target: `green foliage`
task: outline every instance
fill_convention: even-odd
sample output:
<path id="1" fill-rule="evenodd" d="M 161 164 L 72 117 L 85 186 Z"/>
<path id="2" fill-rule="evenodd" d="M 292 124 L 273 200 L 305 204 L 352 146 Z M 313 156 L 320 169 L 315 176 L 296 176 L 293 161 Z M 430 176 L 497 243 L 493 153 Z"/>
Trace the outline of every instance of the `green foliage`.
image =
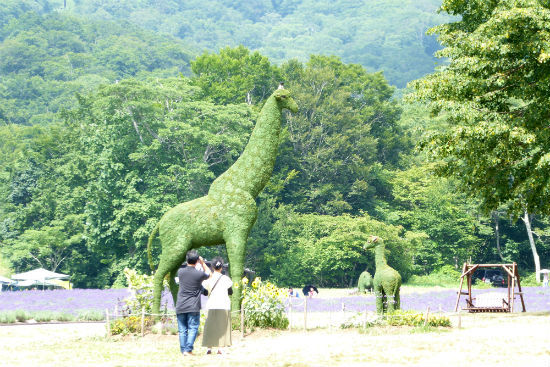
<path id="1" fill-rule="evenodd" d="M 126 22 L 116 22 L 82 20 L 61 12 L 50 12 L 42 13 L 29 7 L 26 11 L 18 11 L 16 16 L 0 29 L 0 72 L 3 86 L 0 90 L 0 119 L 6 123 L 26 125 L 48 123 L 60 120 L 55 112 L 74 107 L 76 102 L 75 93 L 89 93 L 101 84 L 113 83 L 123 78 L 156 75 L 172 76 L 189 71 L 190 52 L 175 38 L 156 35 L 144 31 Z"/>
<path id="2" fill-rule="evenodd" d="M 437 163 L 436 172 L 440 175 L 457 178 L 463 191 L 481 199 L 481 204 L 487 212 L 507 203 L 511 214 L 520 215 L 526 210 L 530 212 L 550 213 L 547 203 L 550 195 L 547 182 L 550 153 L 547 119 L 549 86 L 547 78 L 550 72 L 550 55 L 548 49 L 548 36 L 550 32 L 550 8 L 547 2 L 537 0 L 474 2 L 448 0 L 443 2 L 441 9 L 450 14 L 462 16 L 459 21 L 434 27 L 431 32 L 439 35 L 439 40 L 446 47 L 437 54 L 450 59 L 448 67 L 411 84 L 415 89 L 414 98 L 428 102 L 434 114 L 444 114 L 451 128 L 428 135 L 421 146 Z"/>
<path id="3" fill-rule="evenodd" d="M 419 274 L 426 274 L 446 264 L 460 264 L 470 257 L 477 258 L 483 250 L 480 245 L 481 238 L 493 240 L 492 230 L 486 221 L 482 222 L 476 210 L 476 203 L 469 200 L 459 193 L 454 180 L 441 179 L 433 176 L 430 171 L 431 165 L 424 164 L 395 173 L 391 181 L 393 189 L 393 207 L 387 211 L 386 217 L 390 223 L 398 223 L 411 232 L 410 237 L 414 247 L 414 271 Z"/>
<path id="4" fill-rule="evenodd" d="M 391 326 L 423 326 L 425 323 L 425 314 L 418 313 L 417 311 L 405 311 L 399 310 L 387 314 L 386 319 L 387 324 Z M 436 327 L 451 327 L 451 323 L 449 317 L 442 315 L 429 314 L 427 322 L 427 326 Z"/>
<path id="5" fill-rule="evenodd" d="M 38 322 L 61 321 L 74 321 L 76 318 L 72 315 L 68 313 L 57 312 L 51 311 L 36 311 L 38 312 L 33 312 L 31 318 Z"/>
<path id="6" fill-rule="evenodd" d="M 417 311 L 410 310 L 406 311 L 402 310 L 396 310 L 386 314 L 383 316 L 378 316 L 374 314 L 365 316 L 365 313 L 359 313 L 340 325 L 344 329 L 353 328 L 368 328 L 373 327 L 396 326 L 424 327 L 425 323 L 425 314 L 420 313 Z M 426 326 L 429 327 L 452 327 L 449 317 L 442 315 L 429 314 Z"/>
<path id="7" fill-rule="evenodd" d="M 286 85 L 293 90 L 300 107 L 299 113 L 289 119 L 275 178 L 281 182 L 274 181 L 277 194 L 284 203 L 292 203 L 301 212 L 337 215 L 344 213 L 358 214 L 362 210 L 373 210 L 378 201 L 388 197 L 388 168 L 400 165 L 400 154 L 407 152 L 411 145 L 397 123 L 401 110 L 392 98 L 393 91 L 381 73 L 368 73 L 358 64 L 345 64 L 337 57 L 313 55 L 304 66 L 294 60 L 281 65 Z"/>
<path id="8" fill-rule="evenodd" d="M 347 63 L 357 63 L 372 71 L 384 71 L 391 83 L 402 87 L 409 81 L 432 71 L 436 61 L 432 54 L 440 47 L 434 37 L 425 35 L 426 29 L 445 20 L 450 17 L 434 12 L 441 2 L 437 0 L 426 0 L 411 2 L 395 0 L 372 0 L 368 2 L 353 2 L 342 0 L 257 0 L 253 2 L 241 2 L 214 0 L 157 3 L 153 2 L 122 0 L 107 0 L 99 2 L 85 0 L 69 5 L 68 11 L 95 19 L 127 21 L 154 31 L 179 37 L 188 45 L 196 45 L 196 49 L 216 51 L 228 46 L 242 45 L 253 50 L 258 50 L 279 64 L 294 58 L 304 62 L 311 54 L 338 55 Z"/>
<path id="9" fill-rule="evenodd" d="M 200 87 L 206 98 L 222 104 L 247 102 L 249 104 L 265 101 L 272 92 L 273 86 L 281 81 L 279 69 L 271 64 L 268 58 L 257 52 L 252 53 L 243 46 L 233 48 L 226 47 L 220 50 L 218 54 L 211 54 L 206 52 L 191 62 L 191 69 L 194 74 L 193 84 Z"/>
<path id="10" fill-rule="evenodd" d="M 440 268 L 435 270 L 431 273 L 427 275 L 414 275 L 407 281 L 407 285 L 423 286 L 428 287 L 436 286 L 449 287 L 455 287 L 459 284 L 461 272 L 457 270 L 451 265 L 445 265 Z"/>
<path id="11" fill-rule="evenodd" d="M 76 318 L 77 320 L 86 321 L 101 321 L 105 320 L 105 315 L 102 311 L 92 310 L 85 310 L 79 312 Z"/>
<path id="12" fill-rule="evenodd" d="M 120 318 L 110 322 L 111 335 L 123 335 L 136 334 L 141 333 L 142 320 L 141 316 L 132 315 L 127 317 Z M 149 331 L 152 327 L 154 323 L 154 318 L 150 316 L 146 316 L 144 319 L 144 331 Z"/>
<path id="13" fill-rule="evenodd" d="M 153 277 L 145 274 L 138 274 L 135 269 L 124 268 L 124 274 L 127 281 L 128 287 L 132 293 L 132 296 L 124 300 L 125 305 L 132 314 L 140 314 L 144 309 L 146 313 L 151 313 L 153 300 Z"/>
<path id="14" fill-rule="evenodd" d="M 238 286 L 242 288 L 242 305 L 245 317 L 245 323 L 248 327 L 271 328 L 284 329 L 288 327 L 289 320 L 286 316 L 284 305 L 284 301 L 288 294 L 287 290 L 276 286 L 268 281 L 262 283 L 261 278 L 255 278 L 253 282 L 248 286 L 248 278 L 243 278 Z"/>
<path id="15" fill-rule="evenodd" d="M 30 313 L 26 311 L 22 310 L 16 310 L 15 313 L 15 317 L 18 322 L 23 322 L 27 320 L 31 319 Z"/>
<path id="16" fill-rule="evenodd" d="M 481 279 L 476 279 L 473 285 L 475 288 L 480 289 L 488 289 L 493 288 L 492 284 L 484 281 Z"/>
<path id="17" fill-rule="evenodd" d="M 534 273 L 528 273 L 528 274 L 521 277 L 520 280 L 522 286 L 533 287 L 540 287 L 541 285 L 541 283 L 537 281 L 536 274 L 536 273 L 532 272 Z"/>
<path id="18" fill-rule="evenodd" d="M 258 270 L 264 275 L 278 284 L 286 284 L 296 286 L 302 284 L 315 284 L 322 287 L 352 287 L 365 267 L 374 269 L 374 256 L 363 249 L 363 245 L 371 234 L 376 233 L 384 237 L 389 251 L 388 262 L 407 278 L 410 274 L 410 257 L 408 240 L 401 237 L 401 228 L 387 225 L 371 218 L 366 214 L 356 217 L 347 215 L 335 216 L 308 214 L 300 214 L 287 207 L 280 207 L 275 213 L 273 228 L 260 249 L 255 249 L 255 243 L 250 253 L 263 257 Z"/>
<path id="19" fill-rule="evenodd" d="M 18 320 L 17 319 L 15 311 L 3 311 L 1 312 L 0 313 L 0 323 L 14 323 Z"/>
<path id="20" fill-rule="evenodd" d="M 5 323 L 26 322 L 30 320 L 33 320 L 37 322 L 44 322 L 55 321 L 59 322 L 82 321 L 102 321 L 105 319 L 105 315 L 99 311 L 81 311 L 76 316 L 68 312 L 58 311 L 32 311 L 32 312 L 21 310 L 14 311 L 4 311 L 0 312 L 0 323 Z"/>

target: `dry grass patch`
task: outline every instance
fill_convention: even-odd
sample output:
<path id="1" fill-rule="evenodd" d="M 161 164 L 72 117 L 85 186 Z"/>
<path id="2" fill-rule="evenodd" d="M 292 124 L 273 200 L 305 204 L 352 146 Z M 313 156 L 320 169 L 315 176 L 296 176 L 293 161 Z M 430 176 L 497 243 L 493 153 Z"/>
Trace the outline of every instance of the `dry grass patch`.
<path id="1" fill-rule="evenodd" d="M 376 327 L 364 330 L 322 329 L 289 331 L 258 330 L 241 339 L 238 332 L 234 333 L 230 354 L 222 357 L 215 355 L 207 356 L 199 338 L 196 343 L 196 356 L 184 359 L 179 352 L 177 335 L 148 335 L 144 337 L 105 338 L 103 324 L 29 325 L 0 327 L 0 358 L 4 365 L 17 367 L 34 365 L 47 366 L 177 366 L 185 365 L 200 366 L 285 366 L 292 367 L 315 366 L 424 366 L 464 367 L 477 366 L 517 366 L 526 365 L 538 367 L 550 366 L 550 348 L 546 340 L 550 326 L 550 317 L 546 314 L 520 314 L 480 315 L 467 314 L 462 317 L 462 329 L 453 328 L 449 331 L 403 327 Z"/>

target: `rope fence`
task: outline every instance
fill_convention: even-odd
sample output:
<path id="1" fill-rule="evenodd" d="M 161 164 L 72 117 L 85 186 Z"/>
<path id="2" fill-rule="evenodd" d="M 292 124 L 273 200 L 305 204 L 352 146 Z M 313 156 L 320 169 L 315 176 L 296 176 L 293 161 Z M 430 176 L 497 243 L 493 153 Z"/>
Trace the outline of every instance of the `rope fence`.
<path id="1" fill-rule="evenodd" d="M 288 331 L 321 328 L 338 329 L 348 327 L 364 327 L 385 321 L 416 317 L 421 317 L 424 326 L 428 325 L 430 316 L 434 317 L 443 316 L 455 320 L 454 325 L 459 328 L 463 327 L 461 311 L 455 312 L 442 311 L 441 306 L 436 310 L 431 310 L 429 305 L 424 311 L 410 311 L 405 314 L 378 315 L 375 310 L 371 310 L 373 305 L 373 298 L 376 302 L 376 296 L 362 297 L 362 304 L 341 299 L 312 299 L 308 297 L 289 297 L 284 300 L 285 313 L 288 319 Z M 168 312 L 166 306 L 163 313 L 158 314 L 148 313 L 144 309 L 138 314 L 126 311 L 120 312 L 116 306 L 113 313 L 109 309 L 105 310 L 107 329 L 107 336 L 111 336 L 111 321 L 132 316 L 140 318 L 140 332 L 143 337 L 145 333 L 147 317 L 159 317 L 161 322 L 159 324 L 161 334 L 166 323 L 171 322 L 175 325 L 177 316 L 173 311 Z M 241 304 L 241 309 L 231 311 L 231 319 L 239 318 L 240 337 L 244 338 L 246 334 L 245 310 Z M 318 310 L 310 306 L 317 301 L 322 301 L 326 309 Z M 389 296 L 385 302 L 394 302 Z"/>
<path id="2" fill-rule="evenodd" d="M 381 315 L 377 314 L 375 310 L 369 310 L 369 306 L 372 306 L 372 297 L 369 298 L 365 297 L 364 305 L 357 305 L 355 302 L 352 307 L 343 300 L 326 301 L 323 303 L 330 305 L 324 310 L 311 310 L 311 304 L 312 300 L 308 297 L 300 298 L 289 297 L 285 302 L 286 315 L 287 315 L 289 322 L 288 330 L 299 329 L 306 330 L 312 328 L 341 328 L 352 321 L 365 327 L 370 323 L 378 321 L 410 318 L 416 316 L 421 316 L 425 325 L 427 325 L 431 316 L 457 317 L 456 325 L 461 328 L 461 312 L 444 312 L 439 305 L 438 310 L 431 310 L 429 306 L 423 311 L 409 312 L 405 314 L 386 314 Z M 393 302 L 393 300 L 388 300 L 388 302 Z"/>

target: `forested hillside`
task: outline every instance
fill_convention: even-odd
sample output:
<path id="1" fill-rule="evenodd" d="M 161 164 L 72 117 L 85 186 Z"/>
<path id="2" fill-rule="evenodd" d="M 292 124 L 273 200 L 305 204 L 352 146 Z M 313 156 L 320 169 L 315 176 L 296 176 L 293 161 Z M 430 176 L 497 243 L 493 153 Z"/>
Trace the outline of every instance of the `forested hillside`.
<path id="1" fill-rule="evenodd" d="M 306 62 L 310 54 L 333 55 L 339 56 L 344 62 L 361 64 L 369 71 L 383 71 L 390 83 L 402 88 L 410 81 L 433 71 L 436 61 L 432 54 L 438 47 L 435 37 L 424 34 L 428 28 L 444 21 L 447 18 L 434 12 L 440 4 L 440 0 L 378 0 L 360 1 L 338 0 L 259 0 L 245 1 L 223 0 L 158 1 L 144 0 L 109 0 L 103 1 L 81 0 L 67 0 L 66 11 L 95 19 L 127 21 L 153 31 L 174 36 L 199 49 L 217 52 L 221 48 L 242 45 L 252 50 L 257 50 L 278 64 L 295 57 Z M 57 8 L 63 7 L 63 1 L 57 0 L 49 2 Z"/>
<path id="2" fill-rule="evenodd" d="M 178 2 L 158 1 L 68 1 L 64 10 L 62 1 L 6 1 L 0 3 L 0 274 L 42 267 L 72 274 L 76 287 L 107 287 L 124 283 L 122 271 L 126 266 L 149 272 L 145 250 L 148 236 L 164 212 L 173 205 L 204 195 L 213 179 L 226 170 L 244 149 L 261 105 L 282 80 L 300 107 L 298 114 L 285 115 L 279 153 L 272 178 L 258 200 L 260 214 L 249 238 L 246 265 L 281 285 L 297 285 L 312 282 L 321 286 L 351 286 L 365 268 L 373 269 L 373 254 L 361 249 L 369 234 L 378 234 L 387 240 L 388 260 L 407 280 L 410 276 L 427 274 L 446 266 L 459 266 L 469 258 L 481 262 L 517 261 L 522 269 L 533 271 L 533 261 L 524 224 L 511 218 L 505 204 L 489 213 L 483 213 L 475 196 L 463 195 L 456 178 L 438 178 L 426 152 L 414 148 L 428 136 L 449 129 L 445 115 L 433 119 L 424 105 L 399 99 L 394 88 L 433 69 L 432 51 L 438 47 L 422 31 L 438 19 L 433 10 L 437 2 L 372 1 L 358 7 L 356 2 L 273 1 L 245 3 L 229 1 Z M 541 259 L 548 259 L 550 229 L 546 217 L 530 215 Z M 202 256 L 225 255 L 223 246 L 200 249 Z M 399 32 L 400 27 L 418 27 L 415 38 L 407 31 Z M 158 256 L 159 244 L 154 243 L 154 254 Z"/>
<path id="3" fill-rule="evenodd" d="M 7 1 L 0 4 L 0 72 L 2 83 L 0 90 L 0 118 L 9 124 L 27 125 L 50 122 L 61 109 L 74 106 L 76 93 L 84 94 L 94 90 L 101 84 L 112 83 L 127 77 L 142 78 L 149 75 L 172 76 L 189 72 L 189 62 L 193 53 L 175 38 L 157 35 L 139 28 L 127 22 L 90 21 L 76 18 L 64 13 L 48 11 L 47 2 L 19 1 Z"/>

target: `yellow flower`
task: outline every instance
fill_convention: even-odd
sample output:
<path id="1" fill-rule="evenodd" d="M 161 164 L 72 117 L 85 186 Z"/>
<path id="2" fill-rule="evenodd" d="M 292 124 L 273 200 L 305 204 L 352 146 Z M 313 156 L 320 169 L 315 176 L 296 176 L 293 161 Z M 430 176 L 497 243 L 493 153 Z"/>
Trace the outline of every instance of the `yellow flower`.
<path id="1" fill-rule="evenodd" d="M 234 282 L 233 287 L 234 285 L 234 288 L 238 289 L 239 287 L 239 283 L 238 282 Z"/>
<path id="2" fill-rule="evenodd" d="M 247 277 L 243 277 L 241 281 L 243 283 L 241 284 L 247 285 L 249 281 Z"/>

